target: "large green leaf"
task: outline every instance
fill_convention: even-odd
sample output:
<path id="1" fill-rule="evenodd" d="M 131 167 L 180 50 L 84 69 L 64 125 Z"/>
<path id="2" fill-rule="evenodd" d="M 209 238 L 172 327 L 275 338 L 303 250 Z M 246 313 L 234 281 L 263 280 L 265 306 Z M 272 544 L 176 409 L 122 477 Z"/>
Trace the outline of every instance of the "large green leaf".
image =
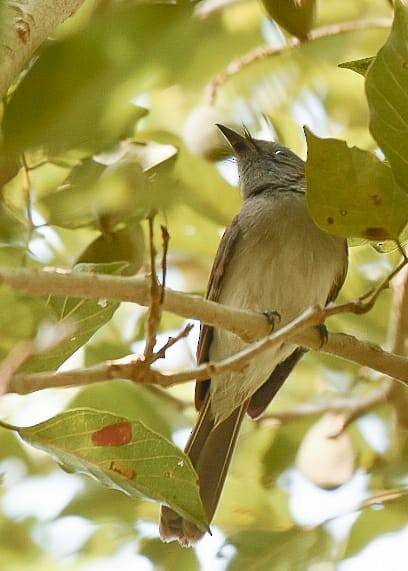
<path id="1" fill-rule="evenodd" d="M 374 240 L 397 239 L 408 219 L 408 198 L 395 183 L 390 168 L 373 154 L 355 147 L 349 148 L 345 142 L 334 139 L 320 139 L 307 130 L 308 156 L 306 168 L 307 186 L 307 200 L 310 211 L 317 224 L 329 233 L 347 237 L 356 237 Z"/>
<path id="2" fill-rule="evenodd" d="M 9 157 L 28 148 L 43 146 L 51 156 L 73 147 L 79 147 L 93 151 L 103 149 L 127 134 L 140 117 L 139 110 L 129 103 L 132 97 L 145 88 L 147 67 L 150 73 L 149 82 L 159 83 L 162 69 L 167 73 L 176 67 L 171 57 L 176 49 L 173 31 L 191 8 L 171 5 L 139 5 L 135 3 L 117 3 L 112 10 L 101 10 L 93 16 L 87 27 L 64 39 L 48 44 L 20 83 L 7 108 L 4 120 L 5 152 Z M 137 88 L 131 89 L 124 84 L 131 72 L 137 70 L 139 83 Z M 153 33 L 157 41 L 151 42 Z"/>
<path id="3" fill-rule="evenodd" d="M 94 408 L 116 414 L 139 419 L 153 429 L 169 438 L 175 425 L 179 428 L 182 420 L 175 405 L 152 391 L 147 387 L 123 380 L 115 380 L 94 384 L 84 387 L 80 391 L 69 404 L 69 408 Z"/>
<path id="4" fill-rule="evenodd" d="M 131 496 L 141 497 L 162 502 L 170 506 L 203 529 L 208 529 L 200 497 L 197 482 L 197 476 L 188 457 L 164 437 L 150 429 L 141 422 L 94 409 L 81 408 L 65 412 L 37 425 L 25 428 L 17 427 L 1 422 L 1 426 L 14 430 L 28 443 L 47 452 L 57 459 L 67 470 L 86 474 L 95 478 L 103 485 L 119 490 Z"/>
<path id="5" fill-rule="evenodd" d="M 408 6 L 400 0 L 395 1 L 395 15 L 390 35 L 367 72 L 366 79 L 366 92 L 370 110 L 370 131 L 384 152 L 390 163 L 393 173 L 401 188 L 408 192 L 408 75 L 407 71 L 408 53 Z"/>

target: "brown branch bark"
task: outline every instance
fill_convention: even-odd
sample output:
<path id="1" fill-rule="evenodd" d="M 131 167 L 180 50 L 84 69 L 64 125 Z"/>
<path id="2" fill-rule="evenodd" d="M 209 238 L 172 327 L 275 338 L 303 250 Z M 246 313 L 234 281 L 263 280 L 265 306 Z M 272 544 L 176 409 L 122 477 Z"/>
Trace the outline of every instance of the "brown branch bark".
<path id="1" fill-rule="evenodd" d="M 291 38 L 285 45 L 277 47 L 272 47 L 268 45 L 262 45 L 247 53 L 242 56 L 231 61 L 226 68 L 219 73 L 206 87 L 206 100 L 212 106 L 215 102 L 218 90 L 229 79 L 253 63 L 271 57 L 276 56 L 301 46 L 305 43 L 296 38 Z M 310 32 L 307 43 L 352 32 L 377 28 L 389 28 L 393 22 L 389 19 L 381 18 L 373 18 L 375 19 L 358 20 L 330 25 L 315 29 Z"/>
<path id="2" fill-rule="evenodd" d="M 32 295 L 51 294 L 96 299 L 100 298 L 121 301 L 131 301 L 145 306 L 149 304 L 149 280 L 143 277 L 127 278 L 61 271 L 30 270 L 22 268 L 1 268 L 0 273 L 0 284 L 7 284 L 15 289 Z M 332 311 L 331 307 L 316 313 L 312 321 L 307 322 L 309 329 L 303 330 L 305 322 L 301 322 L 301 327 L 290 325 L 289 333 L 284 327 L 273 335 L 287 335 L 284 340 L 290 339 L 293 343 L 340 357 L 374 369 L 408 384 L 408 359 L 385 351 L 377 345 L 359 340 L 352 336 L 341 333 L 329 335 L 328 340 L 322 348 L 320 336 L 312 325 L 322 321 Z M 230 330 L 248 341 L 257 341 L 266 335 L 270 326 L 265 318 L 257 313 L 233 309 L 198 297 L 167 289 L 163 305 L 164 309 L 188 318 L 193 318 L 218 327 Z M 126 378 L 159 384 L 165 386 L 179 382 L 184 382 L 193 378 L 205 379 L 214 372 L 214 364 L 172 375 L 164 375 L 152 369 L 148 371 L 146 362 L 137 360 L 126 364 L 134 369 L 123 370 L 123 361 L 102 365 L 87 371 L 88 379 L 94 382 L 111 378 Z M 65 377 L 58 376 L 58 383 L 71 384 L 81 384 L 79 372 L 71 372 Z M 9 389 L 21 392 L 28 390 L 21 385 L 23 381 L 20 377 L 19 386 L 13 384 Z M 265 340 L 260 340 L 258 349 L 251 347 L 248 351 L 261 350 Z M 40 375 L 31 377 L 33 382 L 40 381 Z M 226 366 L 235 366 L 236 363 L 227 362 Z M 45 387 L 36 385 L 36 389 Z"/>

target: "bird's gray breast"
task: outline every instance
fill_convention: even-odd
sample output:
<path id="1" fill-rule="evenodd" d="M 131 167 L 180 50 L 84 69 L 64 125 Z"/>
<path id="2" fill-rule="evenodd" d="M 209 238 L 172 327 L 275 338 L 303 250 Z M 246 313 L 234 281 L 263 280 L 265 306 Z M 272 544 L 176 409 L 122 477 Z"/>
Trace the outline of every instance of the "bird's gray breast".
<path id="1" fill-rule="evenodd" d="M 281 317 L 281 325 L 286 324 L 312 305 L 317 304 L 324 305 L 335 281 L 343 272 L 345 261 L 345 249 L 343 240 L 325 233 L 316 226 L 308 212 L 304 194 L 292 192 L 264 192 L 245 201 L 238 218 L 240 234 L 222 280 L 222 285 L 219 302 L 231 306 L 259 311 L 270 310 L 277 311 Z M 243 373 L 228 373 L 212 378 L 213 406 L 216 416 L 222 419 L 263 384 L 277 364 L 289 355 L 294 347 L 282 346 L 268 350 L 251 363 Z M 210 351 L 211 360 L 221 360 L 245 348 L 245 343 L 234 334 L 216 329 Z"/>

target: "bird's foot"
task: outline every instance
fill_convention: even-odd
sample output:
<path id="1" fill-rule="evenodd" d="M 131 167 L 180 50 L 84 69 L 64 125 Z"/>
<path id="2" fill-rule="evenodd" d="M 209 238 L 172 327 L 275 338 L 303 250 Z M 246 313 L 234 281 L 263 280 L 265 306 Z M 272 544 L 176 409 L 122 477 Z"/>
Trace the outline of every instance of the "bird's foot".
<path id="1" fill-rule="evenodd" d="M 329 335 L 326 326 L 323 324 L 319 324 L 316 328 L 320 337 L 320 350 L 328 341 Z"/>
<path id="2" fill-rule="evenodd" d="M 271 331 L 273 332 L 278 324 L 281 322 L 281 316 L 279 312 L 275 310 L 265 310 L 261 312 L 266 317 L 268 321 L 271 326 Z"/>

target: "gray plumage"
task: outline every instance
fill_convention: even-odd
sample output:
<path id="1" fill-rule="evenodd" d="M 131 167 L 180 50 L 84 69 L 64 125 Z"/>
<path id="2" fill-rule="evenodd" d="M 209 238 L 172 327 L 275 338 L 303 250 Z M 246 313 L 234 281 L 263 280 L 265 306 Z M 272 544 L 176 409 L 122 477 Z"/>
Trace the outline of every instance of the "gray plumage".
<path id="1" fill-rule="evenodd" d="M 279 326 L 283 326 L 314 304 L 324 305 L 335 298 L 344 281 L 347 269 L 347 250 L 345 240 L 328 234 L 319 228 L 311 218 L 306 205 L 304 163 L 298 156 L 280 144 L 253 139 L 247 131 L 243 136 L 222 125 L 218 126 L 230 144 L 237 159 L 243 200 L 242 208 L 224 234 L 214 261 L 207 293 L 209 299 L 234 307 L 256 311 L 274 310 L 278 312 L 281 319 Z M 243 371 L 222 373 L 205 382 L 196 383 L 196 403 L 200 416 L 186 447 L 200 479 L 200 493 L 209 522 L 214 515 L 225 479 L 240 426 L 246 412 L 253 418 L 263 412 L 305 350 L 289 344 L 284 344 L 267 350 L 250 362 Z M 227 331 L 202 325 L 198 350 L 198 363 L 221 360 L 245 348 L 246 344 L 237 336 Z M 178 539 L 181 544 L 190 545 L 202 537 L 204 531 L 182 518 L 168 507 L 162 507 L 160 529 L 163 540 Z"/>

